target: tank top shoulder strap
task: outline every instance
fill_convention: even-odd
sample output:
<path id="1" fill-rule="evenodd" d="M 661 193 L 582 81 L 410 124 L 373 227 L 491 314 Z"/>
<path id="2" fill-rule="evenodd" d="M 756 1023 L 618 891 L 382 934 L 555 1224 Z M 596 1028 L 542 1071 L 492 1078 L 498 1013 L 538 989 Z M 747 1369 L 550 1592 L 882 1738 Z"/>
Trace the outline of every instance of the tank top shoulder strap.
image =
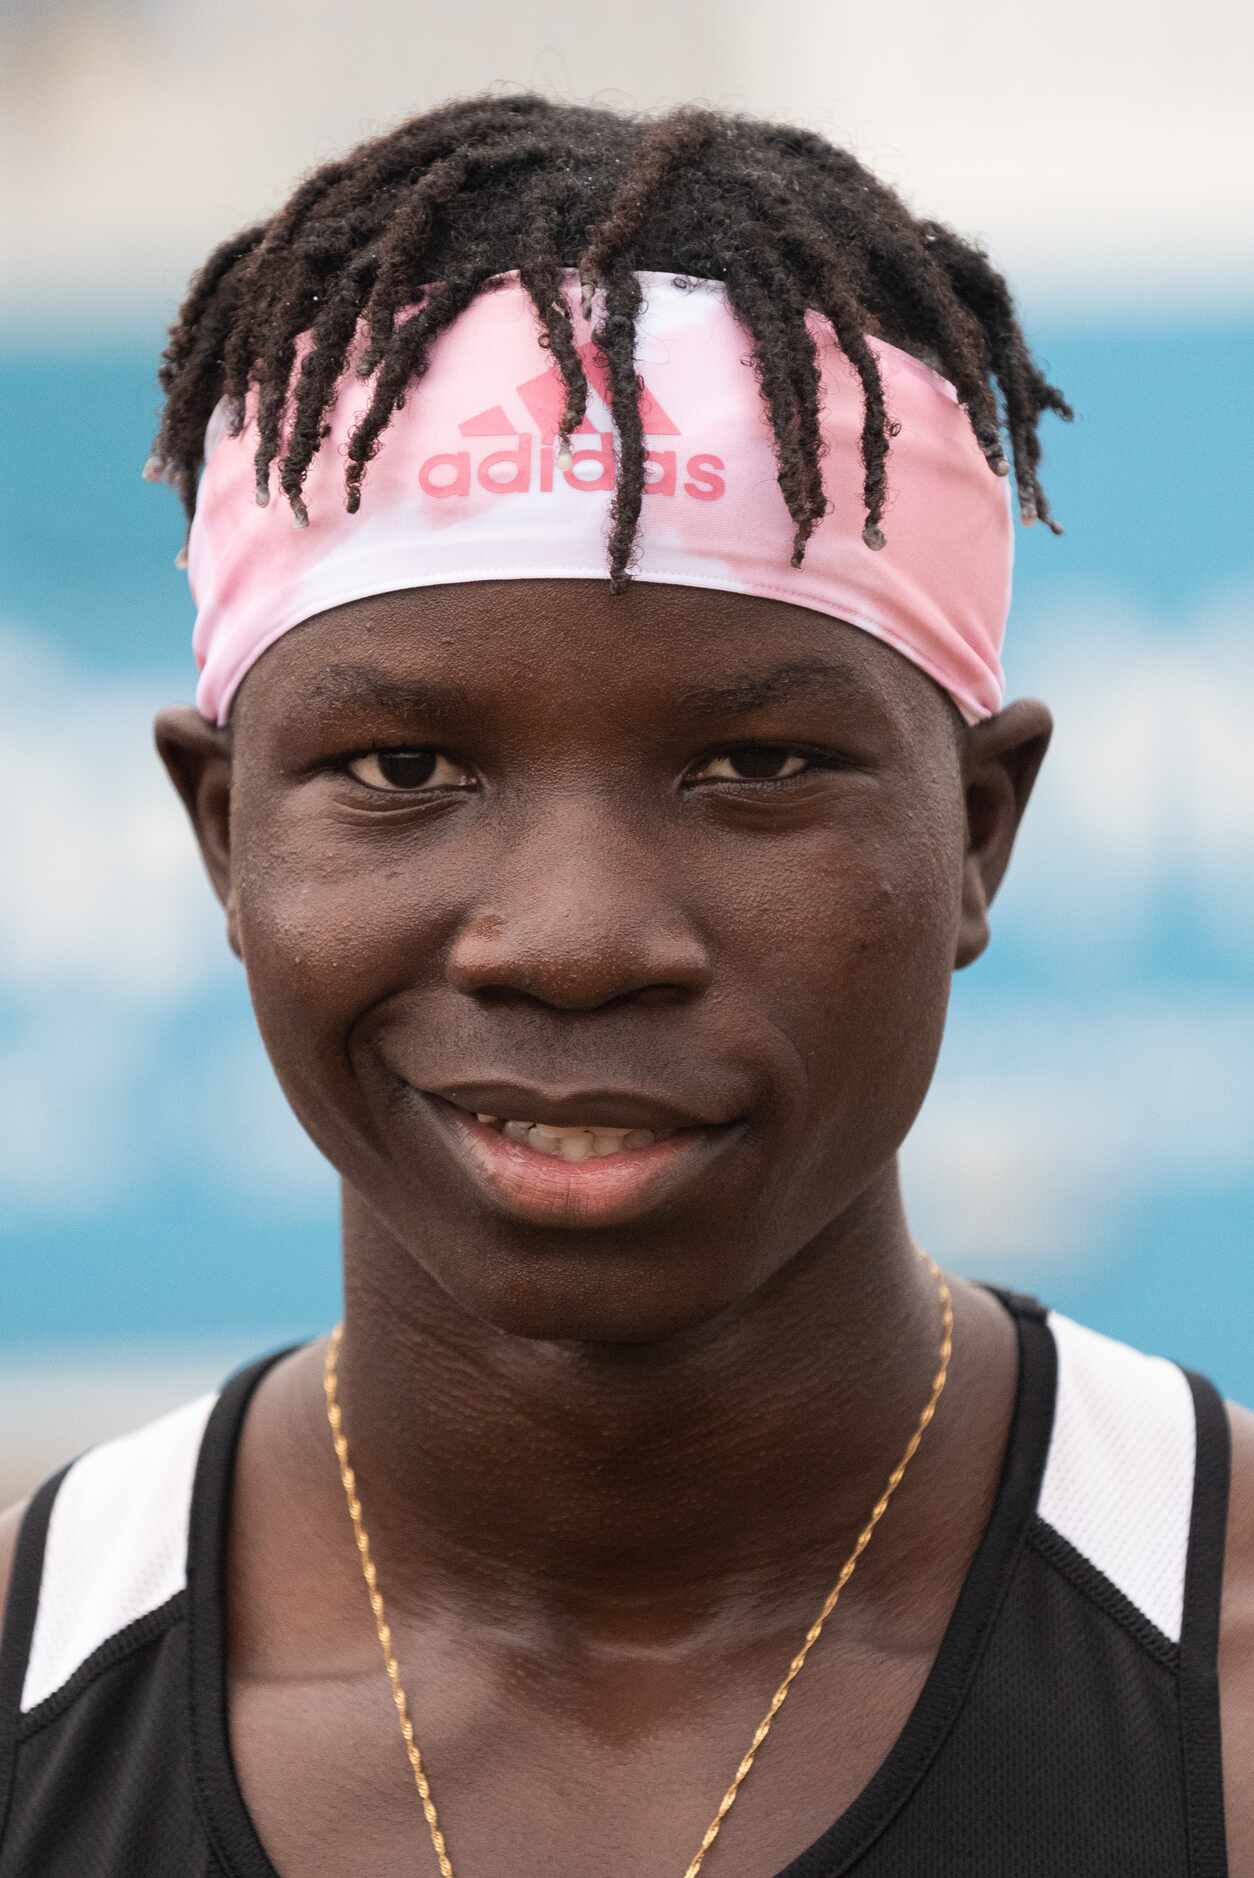
<path id="1" fill-rule="evenodd" d="M 43 1486 L 29 1507 L 18 1542 L 11 1603 L 12 1636 L 6 1624 L 4 1666 L 10 1684 L 21 1668 L 17 1713 L 25 1717 L 90 1669 L 103 1649 L 114 1653 L 185 1588 L 189 1509 L 201 1438 L 217 1392 L 209 1392 L 128 1434 L 88 1450 Z"/>
<path id="2" fill-rule="evenodd" d="M 1223 1400 L 1208 1378 L 1093 1330 L 1051 1308 L 1046 1317 L 1058 1355 L 1054 1422 L 1038 1502 L 1037 1533 L 1057 1559 L 1176 1672 L 1190 1842 L 1190 1873 L 1223 1878 L 1225 1870 L 1218 1666 L 1219 1625 L 1230 1469 L 1230 1429 Z"/>
<path id="3" fill-rule="evenodd" d="M 1057 1389 L 1053 1427 L 1038 1504 L 1039 1517 L 1114 1588 L 1159 1638 L 1177 1646 L 1181 1637 L 1195 1465 L 1196 1421 L 1191 1390 L 1185 1372 L 1166 1358 L 1149 1355 L 1050 1310 L 1047 1320 L 1057 1349 Z"/>
<path id="4" fill-rule="evenodd" d="M 132 1432 L 90 1448 L 40 1486 L 28 1506 L 18 1537 L 0 1651 L 0 1847 L 4 1842 L 21 1746 L 61 1719 L 104 1673 L 169 1633 L 185 1616 L 191 1570 L 193 1513 L 213 1431 L 233 1442 L 254 1384 L 292 1345 L 237 1368 L 220 1390 L 207 1392 Z M 223 1535 L 210 1535 L 215 1554 Z"/>
<path id="5" fill-rule="evenodd" d="M 212 1390 L 133 1431 L 90 1448 L 43 1483 L 31 1500 L 19 1530 L 0 1647 L 0 1844 L 9 1807 L 19 1741 L 32 1729 L 71 1703 L 96 1675 L 157 1634 L 177 1616 L 186 1593 L 190 1510 L 204 1432 L 219 1393 Z"/>

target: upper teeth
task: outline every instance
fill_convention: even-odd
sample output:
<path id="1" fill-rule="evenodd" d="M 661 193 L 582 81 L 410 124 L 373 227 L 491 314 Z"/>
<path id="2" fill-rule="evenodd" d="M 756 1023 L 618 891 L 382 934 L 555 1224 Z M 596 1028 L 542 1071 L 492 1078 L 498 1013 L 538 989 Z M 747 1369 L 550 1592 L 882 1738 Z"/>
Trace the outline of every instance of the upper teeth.
<path id="1" fill-rule="evenodd" d="M 645 1147 L 675 1132 L 592 1124 L 562 1126 L 505 1119 L 486 1113 L 477 1113 L 478 1120 L 500 1130 L 512 1139 L 525 1143 L 535 1150 L 575 1163 L 594 1157 L 604 1157 L 621 1151 Z"/>

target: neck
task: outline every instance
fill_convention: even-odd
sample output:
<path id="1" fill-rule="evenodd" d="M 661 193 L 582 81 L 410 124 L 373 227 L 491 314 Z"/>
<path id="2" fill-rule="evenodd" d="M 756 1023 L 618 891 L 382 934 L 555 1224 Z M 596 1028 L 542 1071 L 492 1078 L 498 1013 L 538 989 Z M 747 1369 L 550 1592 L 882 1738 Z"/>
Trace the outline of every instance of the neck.
<path id="1" fill-rule="evenodd" d="M 345 1427 L 376 1552 L 391 1559 L 389 1603 L 519 1605 L 589 1627 L 638 1629 L 643 1611 L 658 1632 L 776 1602 L 783 1587 L 840 1562 L 882 1491 L 924 1408 L 939 1361 L 941 1310 L 937 1287 L 907 1233 L 895 1170 L 733 1314 L 690 1334 L 649 1346 L 538 1342 L 509 1336 L 465 1315 L 415 1264 L 349 1191 L 345 1196 L 346 1311 L 338 1380 Z M 935 1543 L 954 1496 L 953 1434 L 972 1443 L 951 1403 L 924 1437 L 910 1487 L 913 1528 Z M 971 1358 L 956 1332 L 952 1397 L 972 1389 Z"/>

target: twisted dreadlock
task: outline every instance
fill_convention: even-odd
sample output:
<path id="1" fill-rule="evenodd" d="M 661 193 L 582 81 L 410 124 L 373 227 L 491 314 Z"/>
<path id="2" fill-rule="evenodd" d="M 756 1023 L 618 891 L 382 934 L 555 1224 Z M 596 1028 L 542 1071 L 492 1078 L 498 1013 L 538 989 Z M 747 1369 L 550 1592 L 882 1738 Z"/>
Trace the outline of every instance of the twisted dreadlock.
<path id="1" fill-rule="evenodd" d="M 603 360 L 620 451 L 609 546 L 611 591 L 626 588 L 642 505 L 645 453 L 635 355 L 640 270 L 723 280 L 731 308 L 752 339 L 752 363 L 775 440 L 779 485 L 794 525 L 793 566 L 828 507 L 822 486 L 819 364 L 806 310 L 822 314 L 862 382 L 864 541 L 881 548 L 892 423 L 868 332 L 922 356 L 952 380 L 991 472 L 1009 473 L 1000 438 L 1006 428 L 1023 518 L 1058 530 L 1038 478 L 1040 414 L 1073 412 L 1031 359 L 1006 283 L 981 251 L 939 223 L 914 219 L 896 193 L 814 132 L 748 117 L 686 107 L 658 117 L 561 104 L 530 93 L 458 100 L 410 120 L 308 175 L 277 214 L 221 243 L 198 273 L 170 333 L 158 375 L 167 403 L 144 475 L 172 482 L 192 518 L 209 414 L 223 397 L 233 435 L 242 430 L 248 386 L 258 385 L 257 500 L 264 505 L 293 400 L 278 482 L 298 524 L 309 521 L 301 492 L 360 321 L 367 332 L 356 370 L 375 381 L 371 401 L 348 441 L 345 506 L 358 510 L 366 472 L 391 418 L 428 367 L 434 342 L 493 276 L 517 269 L 566 388 L 559 449 L 584 417 L 588 388 L 560 281 L 564 268 L 577 269 L 588 317 L 598 288 L 604 297 L 592 339 Z M 291 391 L 297 336 L 308 329 L 313 339 Z"/>

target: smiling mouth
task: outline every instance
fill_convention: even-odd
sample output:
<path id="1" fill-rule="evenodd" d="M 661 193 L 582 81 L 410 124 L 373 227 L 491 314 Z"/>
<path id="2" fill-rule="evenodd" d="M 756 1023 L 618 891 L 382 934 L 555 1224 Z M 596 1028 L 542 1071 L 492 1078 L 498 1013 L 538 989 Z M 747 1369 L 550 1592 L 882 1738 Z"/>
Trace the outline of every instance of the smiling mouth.
<path id="1" fill-rule="evenodd" d="M 478 1122 L 535 1151 L 574 1165 L 593 1159 L 603 1159 L 644 1149 L 684 1131 L 676 1129 L 658 1130 L 588 1123 L 563 1125 L 507 1119 L 478 1111 L 475 1118 Z"/>
<path id="2" fill-rule="evenodd" d="M 708 1174 L 711 1166 L 743 1133 L 743 1123 L 706 1124 L 663 1131 L 591 1125 L 576 1127 L 517 1121 L 468 1111 L 432 1092 L 418 1092 L 429 1106 L 462 1166 L 486 1200 L 523 1221 L 553 1227 L 625 1224 Z"/>

